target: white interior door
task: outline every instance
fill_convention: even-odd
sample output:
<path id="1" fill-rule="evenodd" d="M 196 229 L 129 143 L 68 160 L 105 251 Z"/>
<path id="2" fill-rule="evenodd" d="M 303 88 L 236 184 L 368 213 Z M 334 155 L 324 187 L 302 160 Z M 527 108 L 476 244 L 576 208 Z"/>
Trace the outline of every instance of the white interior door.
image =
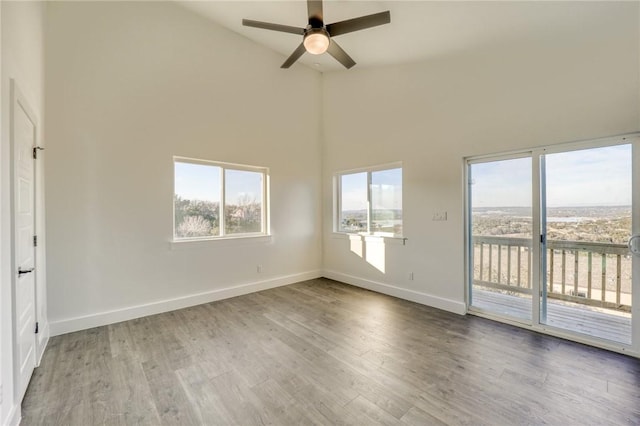
<path id="1" fill-rule="evenodd" d="M 13 148 L 14 192 L 13 196 L 14 208 L 15 298 L 15 348 L 17 380 L 16 384 L 18 397 L 22 398 L 27 387 L 36 362 L 36 344 L 35 327 L 36 323 L 35 296 L 35 249 L 34 245 L 35 227 L 35 187 L 33 149 L 36 145 L 36 125 L 28 107 L 14 91 L 13 114 Z"/>

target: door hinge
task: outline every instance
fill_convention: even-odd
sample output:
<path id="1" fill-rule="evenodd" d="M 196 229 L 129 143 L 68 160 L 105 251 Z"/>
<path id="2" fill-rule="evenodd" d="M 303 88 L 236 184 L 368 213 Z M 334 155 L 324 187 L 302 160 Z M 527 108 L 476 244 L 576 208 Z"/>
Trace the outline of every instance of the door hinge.
<path id="1" fill-rule="evenodd" d="M 545 235 L 540 235 L 540 242 L 541 244 L 545 244 Z"/>
<path id="2" fill-rule="evenodd" d="M 33 154 L 33 159 L 37 159 L 37 151 L 40 150 L 44 150 L 44 148 L 40 147 L 35 146 L 37 147 L 33 147 L 33 151 L 31 152 L 33 152 L 32 156 Z"/>
<path id="3" fill-rule="evenodd" d="M 35 334 L 38 334 L 39 332 L 39 322 L 36 322 L 35 327 Z"/>
<path id="4" fill-rule="evenodd" d="M 37 247 L 37 237 L 35 234 L 33 237 L 33 246 L 36 247 Z"/>

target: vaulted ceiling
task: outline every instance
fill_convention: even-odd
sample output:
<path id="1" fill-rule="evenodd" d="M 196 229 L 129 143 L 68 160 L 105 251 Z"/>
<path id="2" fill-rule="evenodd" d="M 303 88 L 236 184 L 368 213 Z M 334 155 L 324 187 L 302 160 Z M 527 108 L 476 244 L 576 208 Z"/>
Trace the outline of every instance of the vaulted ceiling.
<path id="1" fill-rule="evenodd" d="M 335 37 L 341 46 L 357 63 L 356 68 L 375 67 L 403 63 L 416 62 L 496 43 L 516 43 L 533 39 L 561 37 L 567 33 L 607 31 L 620 17 L 631 14 L 638 17 L 638 4 L 634 2 L 616 2 L 612 1 L 592 2 L 571 1 L 565 2 L 546 1 L 530 2 L 506 1 L 487 2 L 479 1 L 376 1 L 326 0 L 324 6 L 325 24 L 387 10 L 391 11 L 391 24 Z M 177 0 L 180 4 L 239 34 L 281 54 L 284 61 L 301 42 L 301 36 L 247 27 L 241 25 L 243 18 L 301 27 L 307 24 L 307 8 L 304 0 L 282 1 L 191 1 Z M 342 66 L 327 54 L 314 56 L 306 52 L 295 66 L 307 65 L 322 72 L 345 70 Z"/>

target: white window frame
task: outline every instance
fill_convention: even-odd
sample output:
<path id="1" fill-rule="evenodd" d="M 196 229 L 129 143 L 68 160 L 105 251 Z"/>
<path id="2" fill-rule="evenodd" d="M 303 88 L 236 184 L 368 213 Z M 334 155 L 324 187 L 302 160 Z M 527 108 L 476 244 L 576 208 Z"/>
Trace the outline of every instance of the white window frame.
<path id="1" fill-rule="evenodd" d="M 334 215 L 333 232 L 337 234 L 349 235 L 377 236 L 395 238 L 403 238 L 404 230 L 404 172 L 402 162 L 399 161 L 375 166 L 365 167 L 337 172 L 334 175 Z M 403 214 L 403 233 L 399 234 L 384 232 L 371 232 L 372 202 L 371 204 L 372 192 L 372 173 L 385 170 L 398 169 L 402 169 L 402 182 L 403 204 L 402 208 Z M 349 232 L 341 230 L 340 227 L 342 216 L 341 194 L 342 196 L 341 179 L 342 176 L 357 173 L 367 173 L 367 230 L 359 232 Z"/>
<path id="2" fill-rule="evenodd" d="M 219 240 L 224 240 L 250 238 L 270 236 L 269 211 L 269 169 L 265 167 L 215 161 L 178 156 L 173 156 L 173 179 L 172 208 L 172 242 L 178 243 Z M 176 237 L 175 209 L 176 181 L 175 168 L 176 162 L 210 166 L 220 168 L 220 200 L 219 227 L 220 231 L 218 236 L 192 237 Z M 224 216 L 225 206 L 225 170 L 246 171 L 262 173 L 262 194 L 261 228 L 260 232 L 230 234 L 225 234 L 225 220 Z"/>

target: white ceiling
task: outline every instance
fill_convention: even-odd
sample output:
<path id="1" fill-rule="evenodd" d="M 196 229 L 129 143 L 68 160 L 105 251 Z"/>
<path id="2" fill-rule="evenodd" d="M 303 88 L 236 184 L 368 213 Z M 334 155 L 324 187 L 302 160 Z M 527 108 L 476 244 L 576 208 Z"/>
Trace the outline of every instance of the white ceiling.
<path id="1" fill-rule="evenodd" d="M 387 10 L 391 12 L 391 24 L 339 36 L 334 39 L 357 63 L 356 68 L 374 67 L 402 63 L 423 61 L 434 57 L 489 44 L 557 36 L 563 33 L 602 30 L 602 23 L 615 24 L 609 21 L 621 13 L 632 13 L 638 16 L 637 3 L 608 1 L 598 2 L 564 2 L 546 1 L 530 2 L 508 1 L 487 2 L 477 1 L 378 1 L 326 0 L 324 4 L 324 22 L 330 23 Z M 306 2 L 302 0 L 280 1 L 195 1 L 177 0 L 184 6 L 231 30 L 281 54 L 283 62 L 303 40 L 301 36 L 242 26 L 241 22 L 243 18 L 301 27 L 307 24 Z M 345 70 L 329 54 L 315 55 L 305 53 L 295 66 L 306 65 L 323 72 Z"/>

